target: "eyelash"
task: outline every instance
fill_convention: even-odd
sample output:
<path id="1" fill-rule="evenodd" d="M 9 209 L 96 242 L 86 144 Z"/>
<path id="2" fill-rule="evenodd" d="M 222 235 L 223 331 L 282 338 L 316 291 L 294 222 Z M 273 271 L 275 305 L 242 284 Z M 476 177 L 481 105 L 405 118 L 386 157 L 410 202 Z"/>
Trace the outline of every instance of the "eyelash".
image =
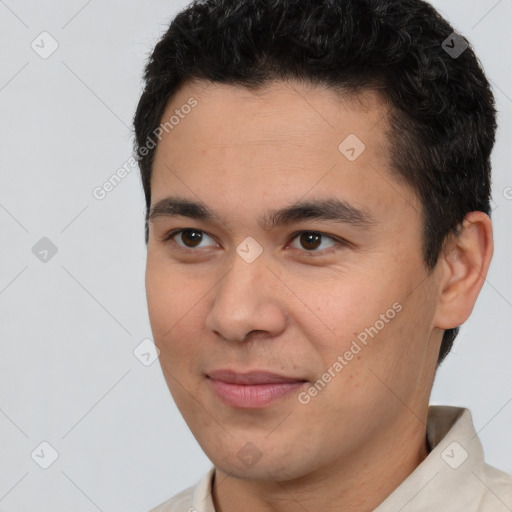
<path id="1" fill-rule="evenodd" d="M 172 231 L 165 235 L 162 241 L 165 243 L 171 241 L 179 248 L 177 249 L 187 252 L 198 252 L 198 249 L 184 247 L 178 244 L 172 239 L 176 236 L 187 231 L 195 231 L 206 235 L 214 240 L 216 239 L 203 230 L 193 228 L 180 228 Z M 305 230 L 299 231 L 291 235 L 290 241 L 294 240 L 302 234 L 310 234 L 319 235 L 323 238 L 327 238 L 332 240 L 341 246 L 348 246 L 349 242 L 340 238 L 332 236 L 322 232 L 309 230 Z M 318 255 L 325 255 L 329 252 L 330 254 L 335 247 L 336 246 L 332 246 L 321 251 L 311 250 L 309 251 L 305 249 L 301 251 L 307 256 L 314 257 Z"/>

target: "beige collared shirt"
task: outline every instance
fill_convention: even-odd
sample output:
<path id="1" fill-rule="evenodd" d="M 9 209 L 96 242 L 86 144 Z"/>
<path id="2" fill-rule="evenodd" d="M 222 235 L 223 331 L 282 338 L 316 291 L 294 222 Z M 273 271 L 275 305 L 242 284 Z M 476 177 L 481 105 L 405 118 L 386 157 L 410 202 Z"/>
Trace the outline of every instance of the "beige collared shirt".
<path id="1" fill-rule="evenodd" d="M 482 447 L 474 428 L 469 409 L 443 406 L 429 406 L 427 437 L 431 451 L 426 458 L 373 512 L 512 512 L 512 476 L 488 465 L 484 461 Z M 214 467 L 212 467 L 195 486 L 190 487 L 149 512 L 215 512 L 211 494 Z"/>

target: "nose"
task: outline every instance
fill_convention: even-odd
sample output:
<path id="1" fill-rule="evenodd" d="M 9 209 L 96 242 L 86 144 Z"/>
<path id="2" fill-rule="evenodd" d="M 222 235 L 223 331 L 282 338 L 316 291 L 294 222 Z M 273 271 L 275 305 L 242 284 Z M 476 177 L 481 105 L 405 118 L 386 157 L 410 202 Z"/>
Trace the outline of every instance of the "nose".
<path id="1" fill-rule="evenodd" d="M 231 268 L 214 289 L 214 298 L 213 305 L 207 316 L 206 323 L 206 328 L 220 337 L 230 341 L 245 341 L 249 334 L 254 332 L 266 338 L 278 336 L 286 328 L 287 318 L 284 299 L 286 288 L 269 266 L 263 254 L 250 264 L 235 253 Z"/>

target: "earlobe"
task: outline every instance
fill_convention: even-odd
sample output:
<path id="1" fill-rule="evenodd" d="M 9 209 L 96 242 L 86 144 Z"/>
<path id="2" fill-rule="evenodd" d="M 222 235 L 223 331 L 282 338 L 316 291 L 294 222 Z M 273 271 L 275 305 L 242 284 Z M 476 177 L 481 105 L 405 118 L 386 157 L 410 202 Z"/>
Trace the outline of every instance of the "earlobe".
<path id="1" fill-rule="evenodd" d="M 440 270 L 439 293 L 439 300 L 434 320 L 435 326 L 444 329 L 454 328 L 465 322 L 470 315 L 485 280 L 493 254 L 493 236 L 491 219 L 483 212 L 475 211 L 466 215 L 458 234 L 451 237 L 446 244 L 439 261 Z"/>

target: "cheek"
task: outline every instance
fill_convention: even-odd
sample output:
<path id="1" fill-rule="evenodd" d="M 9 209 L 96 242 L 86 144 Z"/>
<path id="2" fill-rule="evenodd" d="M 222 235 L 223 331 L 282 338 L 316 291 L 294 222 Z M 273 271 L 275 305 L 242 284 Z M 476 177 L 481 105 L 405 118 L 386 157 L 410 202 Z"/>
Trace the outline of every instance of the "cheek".
<path id="1" fill-rule="evenodd" d="M 159 359 L 163 374 L 170 392 L 173 398 L 184 417 L 188 417 L 192 414 L 198 414 L 191 396 L 197 396 L 197 387 L 200 381 L 198 363 L 201 357 L 200 330 L 201 298 L 204 294 L 194 289 L 181 273 L 174 271 L 159 271 L 149 260 L 146 275 L 146 289 L 149 317 L 154 341 L 160 352 Z"/>
<path id="2" fill-rule="evenodd" d="M 395 317 L 399 314 L 393 306 L 400 294 L 395 292 L 388 286 L 383 286 L 374 279 L 368 279 L 368 276 L 360 278 L 344 275 L 316 285 L 313 289 L 309 283 L 310 292 L 305 302 L 308 307 L 308 315 L 298 315 L 297 320 L 309 334 L 312 339 L 318 340 L 319 346 L 322 350 L 333 350 L 338 353 L 348 349 L 352 341 L 358 337 L 363 340 L 370 335 L 366 331 L 374 332 L 375 324 L 379 332 L 384 332 L 393 322 Z M 304 312 L 303 307 L 299 310 Z"/>
<path id="3" fill-rule="evenodd" d="M 168 364 L 175 360 L 174 355 L 182 357 L 191 352 L 196 344 L 189 341 L 197 337 L 198 320 L 197 315 L 201 306 L 200 299 L 202 295 L 198 286 L 194 286 L 183 274 L 171 268 L 166 268 L 155 259 L 148 256 L 146 271 L 146 293 L 149 317 L 155 343 L 161 352 L 161 359 Z"/>
<path id="4" fill-rule="evenodd" d="M 314 351 L 320 355 L 324 373 L 320 379 L 330 381 L 329 389 L 324 395 L 325 400 L 330 396 L 329 407 L 336 411 L 338 407 L 347 408 L 355 413 L 362 407 L 377 408 L 380 402 L 384 403 L 390 398 L 389 391 L 379 378 L 406 394 L 408 385 L 416 376 L 407 374 L 414 371 L 413 365 L 407 363 L 414 362 L 415 348 L 412 343 L 411 322 L 418 313 L 417 309 L 405 301 L 406 292 L 397 280 L 393 283 L 373 278 L 354 279 L 344 276 L 339 285 L 319 286 L 318 293 L 309 295 L 316 298 L 312 309 L 321 321 L 311 315 L 298 320 L 306 336 L 314 346 Z"/>

